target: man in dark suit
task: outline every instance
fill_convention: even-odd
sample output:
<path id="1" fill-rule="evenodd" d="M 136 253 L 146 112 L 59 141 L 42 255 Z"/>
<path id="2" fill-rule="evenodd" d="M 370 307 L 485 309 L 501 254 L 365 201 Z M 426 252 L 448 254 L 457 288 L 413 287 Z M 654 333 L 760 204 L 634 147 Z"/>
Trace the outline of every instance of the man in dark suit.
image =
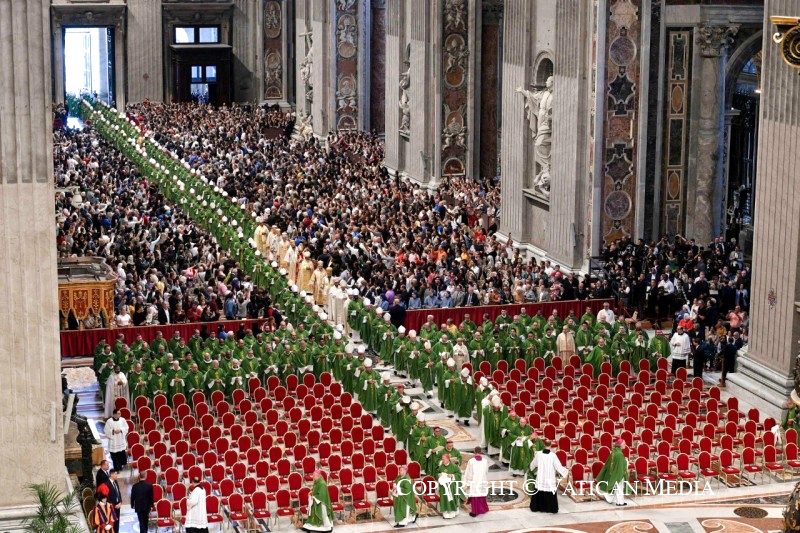
<path id="1" fill-rule="evenodd" d="M 119 533 L 119 525 L 121 510 L 121 506 L 122 502 L 121 493 L 117 480 L 118 474 L 116 470 L 110 469 L 109 478 L 106 482 L 109 490 L 108 495 L 108 501 L 112 506 L 114 514 L 114 529 L 116 533 Z"/>
<path id="2" fill-rule="evenodd" d="M 101 462 L 100 469 L 96 472 L 95 486 L 99 487 L 104 484 L 109 480 L 109 472 L 110 468 L 109 463 L 106 459 Z"/>
<path id="3" fill-rule="evenodd" d="M 154 503 L 153 485 L 144 479 L 140 479 L 132 486 L 131 493 L 131 505 L 137 515 L 139 522 L 139 529 L 140 533 L 146 533 L 148 530 L 149 515 Z"/>

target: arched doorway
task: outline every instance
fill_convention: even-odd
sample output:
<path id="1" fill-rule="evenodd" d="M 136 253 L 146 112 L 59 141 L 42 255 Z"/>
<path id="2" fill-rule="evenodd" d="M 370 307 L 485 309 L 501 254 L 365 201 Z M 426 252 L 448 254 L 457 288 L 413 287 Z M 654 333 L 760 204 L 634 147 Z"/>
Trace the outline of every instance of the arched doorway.
<path id="1" fill-rule="evenodd" d="M 756 165 L 758 141 L 758 121 L 759 117 L 762 34 L 758 32 L 745 41 L 731 56 L 726 75 L 726 148 L 725 173 L 726 180 L 724 228 L 727 238 L 736 238 L 742 249 L 748 256 L 752 250 L 752 241 L 755 199 Z"/>

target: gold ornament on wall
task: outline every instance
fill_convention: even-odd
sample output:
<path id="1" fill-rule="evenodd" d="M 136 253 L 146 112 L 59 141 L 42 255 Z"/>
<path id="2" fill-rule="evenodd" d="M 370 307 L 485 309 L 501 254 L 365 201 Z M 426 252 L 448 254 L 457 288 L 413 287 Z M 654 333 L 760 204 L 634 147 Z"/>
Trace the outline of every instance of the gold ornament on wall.
<path id="1" fill-rule="evenodd" d="M 800 17 L 777 16 L 770 17 L 771 22 L 777 26 L 777 32 L 773 34 L 773 41 L 780 46 L 782 57 L 787 64 L 795 68 L 800 69 Z"/>

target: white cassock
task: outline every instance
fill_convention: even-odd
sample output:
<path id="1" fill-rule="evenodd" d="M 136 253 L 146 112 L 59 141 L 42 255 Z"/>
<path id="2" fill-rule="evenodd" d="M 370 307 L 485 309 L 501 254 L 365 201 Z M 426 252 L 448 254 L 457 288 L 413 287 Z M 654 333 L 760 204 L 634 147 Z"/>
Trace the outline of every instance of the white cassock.
<path id="1" fill-rule="evenodd" d="M 556 454 L 552 452 L 546 453 L 539 450 L 529 466 L 531 470 L 536 470 L 536 477 L 535 486 L 538 491 L 542 491 L 556 493 L 558 486 L 557 474 L 563 477 L 567 477 L 568 471 L 561 463 Z"/>
<path id="2" fill-rule="evenodd" d="M 109 418 L 105 423 L 104 430 L 105 434 L 108 439 L 108 451 L 111 453 L 125 451 L 127 448 L 126 436 L 128 432 L 128 426 L 127 422 L 124 418 L 120 417 L 119 420 L 114 420 L 113 418 Z"/>
<path id="3" fill-rule="evenodd" d="M 487 458 L 482 456 L 480 462 L 473 457 L 469 460 L 463 477 L 463 482 L 464 492 L 467 497 L 487 497 L 489 488 L 488 479 L 488 470 L 489 466 Z"/>
<path id="4" fill-rule="evenodd" d="M 123 372 L 120 372 L 109 376 L 106 385 L 104 409 L 106 418 L 112 415 L 116 399 L 121 397 L 129 401 L 129 390 L 127 378 Z"/>

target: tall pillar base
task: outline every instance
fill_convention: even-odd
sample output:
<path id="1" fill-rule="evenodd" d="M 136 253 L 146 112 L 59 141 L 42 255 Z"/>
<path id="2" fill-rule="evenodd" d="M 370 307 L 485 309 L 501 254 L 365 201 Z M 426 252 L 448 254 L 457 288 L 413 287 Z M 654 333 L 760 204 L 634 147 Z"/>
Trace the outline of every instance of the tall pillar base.
<path id="1" fill-rule="evenodd" d="M 740 352 L 738 359 L 737 372 L 728 375 L 726 391 L 730 394 L 758 409 L 763 414 L 762 418 L 771 417 L 780 422 L 788 407 L 790 395 L 794 387 L 794 381 L 792 377 L 781 374 L 772 370 L 750 357 L 745 346 Z"/>

